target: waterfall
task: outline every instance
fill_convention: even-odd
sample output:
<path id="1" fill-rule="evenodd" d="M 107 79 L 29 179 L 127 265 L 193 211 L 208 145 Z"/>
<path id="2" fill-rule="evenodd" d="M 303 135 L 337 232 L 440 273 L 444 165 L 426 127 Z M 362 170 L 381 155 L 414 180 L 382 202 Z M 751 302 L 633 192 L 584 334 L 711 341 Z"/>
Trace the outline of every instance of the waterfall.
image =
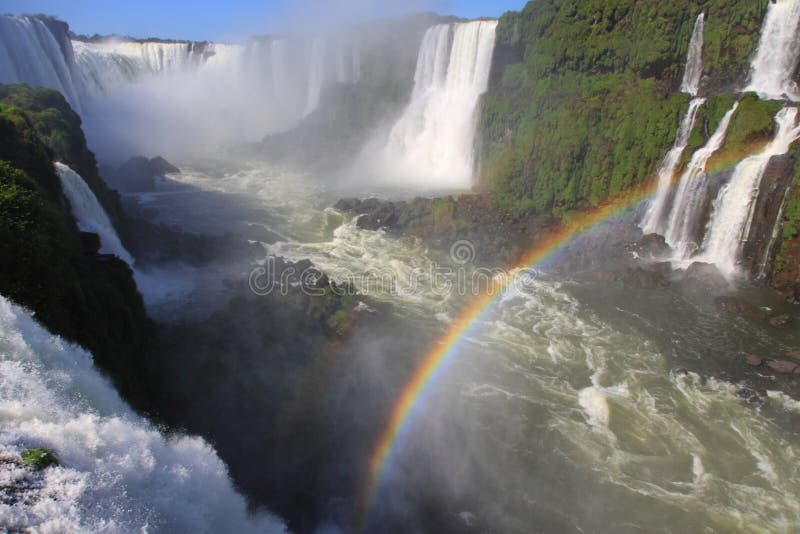
<path id="1" fill-rule="evenodd" d="M 245 498 L 235 491 L 225 466 L 212 447 L 200 438 L 179 435 L 167 437 L 128 407 L 105 377 L 94 367 L 91 354 L 47 332 L 25 311 L 0 295 L 0 411 L 3 423 L 0 427 L 0 528 L 13 532 L 221 532 L 285 532 L 283 525 L 265 513 L 249 516 Z M 61 464 L 35 476 L 12 462 L 24 449 L 44 446 L 54 451 Z"/>
<path id="2" fill-rule="evenodd" d="M 304 116 L 308 115 L 316 109 L 319 103 L 323 84 L 325 80 L 325 41 L 319 37 L 315 37 L 312 41 L 310 55 L 308 63 L 308 70 L 307 99 Z"/>
<path id="3" fill-rule="evenodd" d="M 88 185 L 82 177 L 66 165 L 56 162 L 55 166 L 57 174 L 60 178 L 63 191 L 70 203 L 73 215 L 81 231 L 94 233 L 99 235 L 101 243 L 101 252 L 114 255 L 131 265 L 135 262 L 129 252 L 125 249 L 107 215 Z"/>
<path id="4" fill-rule="evenodd" d="M 70 60 L 60 44 L 58 38 L 41 18 L 21 16 L 0 16 L 0 83 L 25 83 L 32 86 L 52 88 L 60 91 L 75 110 L 81 111 L 80 91 Z"/>
<path id="5" fill-rule="evenodd" d="M 778 131 L 774 139 L 761 153 L 747 158 L 738 164 L 728 184 L 721 189 L 715 202 L 715 208 L 704 243 L 702 259 L 715 264 L 722 272 L 730 276 L 735 274 L 742 244 L 747 238 L 753 215 L 753 210 L 761 181 L 771 158 L 788 152 L 790 145 L 800 137 L 800 127 L 797 120 L 798 108 L 783 108 L 776 117 Z"/>
<path id="6" fill-rule="evenodd" d="M 697 18 L 691 39 L 684 76 L 681 87 L 682 92 L 695 96 L 698 92 L 703 71 L 702 56 L 704 37 L 704 28 L 705 14 L 701 13 Z"/>
<path id="7" fill-rule="evenodd" d="M 777 2 L 770 2 L 764 23 L 757 51 L 751 63 L 751 80 L 745 91 L 753 91 L 759 93 L 763 98 L 800 100 L 800 92 L 793 78 L 800 59 L 800 0 L 777 0 Z"/>
<path id="8" fill-rule="evenodd" d="M 466 23 L 434 26 L 426 32 L 419 52 L 411 101 L 391 130 L 388 141 L 382 151 L 382 170 L 390 179 L 406 183 L 442 187 L 464 187 L 469 185 L 474 169 L 474 138 L 476 126 L 476 112 L 481 96 L 487 89 L 495 38 L 496 21 L 478 21 Z"/>
<path id="9" fill-rule="evenodd" d="M 116 41 L 87 42 L 72 40 L 77 70 L 80 76 L 83 88 L 89 98 L 116 88 L 122 85 L 134 82 L 148 75 L 161 75 L 196 66 L 200 58 L 193 53 L 194 43 L 175 43 Z"/>
<path id="10" fill-rule="evenodd" d="M 665 238 L 667 242 L 675 251 L 676 257 L 680 259 L 685 259 L 695 252 L 697 247 L 695 232 L 703 203 L 706 199 L 707 191 L 707 177 L 705 171 L 708 161 L 723 144 L 730 121 L 738 106 L 738 101 L 724 116 L 717 129 L 706 144 L 694 154 L 686 170 L 681 177 L 670 216 Z"/>
<path id="11" fill-rule="evenodd" d="M 707 101 L 703 98 L 695 98 L 690 103 L 688 112 L 683 119 L 673 146 L 659 166 L 657 192 L 644 217 L 640 226 L 645 234 L 658 233 L 664 233 L 664 218 L 670 194 L 674 174 L 681 157 L 688 144 L 689 137 L 695 125 L 699 108 Z"/>

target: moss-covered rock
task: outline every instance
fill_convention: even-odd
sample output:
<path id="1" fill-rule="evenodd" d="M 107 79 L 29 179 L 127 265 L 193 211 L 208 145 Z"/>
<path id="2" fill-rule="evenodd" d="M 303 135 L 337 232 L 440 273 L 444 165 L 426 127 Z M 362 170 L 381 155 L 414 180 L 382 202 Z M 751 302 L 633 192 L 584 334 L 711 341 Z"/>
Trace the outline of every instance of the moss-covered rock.
<path id="1" fill-rule="evenodd" d="M 539 0 L 528 3 L 520 13 L 505 14 L 500 21 L 490 89 L 485 98 L 481 120 L 484 146 L 482 180 L 502 208 L 516 211 L 561 214 L 583 205 L 595 205 L 648 180 L 674 140 L 675 132 L 688 105 L 688 97 L 677 93 L 685 65 L 685 58 L 695 20 L 701 10 L 707 13 L 704 81 L 702 91 L 729 90 L 742 80 L 750 57 L 755 48 L 767 4 L 766 0 L 646 2 L 625 1 Z M 719 120 L 722 101 L 708 107 L 707 114 L 700 123 L 706 131 Z M 693 135 L 692 146 L 702 145 L 702 135 Z"/>
<path id="2" fill-rule="evenodd" d="M 41 124 L 37 127 L 37 107 L 29 114 L 24 98 L 19 98 L 16 105 L 0 102 L 0 294 L 34 311 L 37 319 L 52 332 L 81 345 L 93 353 L 98 364 L 114 378 L 124 393 L 135 391 L 141 396 L 144 386 L 134 369 L 147 363 L 156 331 L 147 317 L 141 296 L 138 292 L 129 266 L 117 258 L 88 253 L 56 174 L 52 162 L 57 157 L 40 133 Z M 77 140 L 65 137 L 63 144 L 77 147 L 76 154 L 86 151 L 82 135 Z M 60 124 L 69 119 L 60 116 L 56 107 L 50 113 L 52 124 Z M 17 85 L 24 97 L 31 90 Z M 10 89 L 2 88 L 8 96 Z"/>
<path id="3" fill-rule="evenodd" d="M 59 460 L 52 450 L 45 448 L 24 449 L 20 455 L 22 464 L 34 470 L 42 470 L 52 466 L 59 466 Z"/>

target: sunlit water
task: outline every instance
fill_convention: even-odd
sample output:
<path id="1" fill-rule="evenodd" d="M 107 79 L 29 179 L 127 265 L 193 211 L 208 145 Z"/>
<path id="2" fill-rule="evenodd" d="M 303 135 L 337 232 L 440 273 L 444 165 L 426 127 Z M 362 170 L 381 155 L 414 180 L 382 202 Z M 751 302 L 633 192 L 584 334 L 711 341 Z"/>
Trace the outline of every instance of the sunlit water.
<path id="1" fill-rule="evenodd" d="M 678 288 L 642 292 L 584 281 L 555 279 L 544 274 L 505 295 L 481 321 L 413 420 L 409 435 L 391 461 L 367 524 L 377 527 L 384 518 L 404 517 L 417 507 L 424 507 L 424 484 L 440 485 L 463 508 L 444 511 L 465 525 L 482 525 L 493 531 L 602 532 L 793 532 L 800 526 L 800 450 L 793 428 L 800 416 L 800 404 L 772 390 L 762 404 L 750 404 L 737 396 L 737 386 L 707 376 L 718 370 L 737 379 L 751 373 L 740 360 L 744 350 L 772 357 L 800 344 L 797 328 L 782 331 L 764 324 L 720 314 L 706 296 L 686 295 Z M 140 199 L 174 224 L 223 232 L 262 224 L 283 238 L 265 249 L 293 260 L 308 259 L 329 274 L 359 284 L 359 275 L 391 272 L 401 281 L 432 263 L 447 265 L 448 259 L 411 238 L 400 238 L 358 228 L 352 219 L 330 208 L 339 195 L 312 179 L 258 166 L 242 169 L 197 167 L 170 178 L 178 183 Z M 391 304 L 398 338 L 413 336 L 404 317 L 428 320 L 431 329 L 444 332 L 469 296 L 443 295 L 423 283 L 406 292 L 360 287 L 374 299 Z M 422 355 L 408 354 L 411 363 Z"/>

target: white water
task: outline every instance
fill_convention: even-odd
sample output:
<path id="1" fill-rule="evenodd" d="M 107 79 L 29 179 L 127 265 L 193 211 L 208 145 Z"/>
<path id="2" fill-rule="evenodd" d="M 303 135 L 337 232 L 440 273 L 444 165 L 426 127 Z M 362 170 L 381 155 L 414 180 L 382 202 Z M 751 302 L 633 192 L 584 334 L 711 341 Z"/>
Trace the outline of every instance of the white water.
<path id="1" fill-rule="evenodd" d="M 687 63 L 681 87 L 681 91 L 694 96 L 698 93 L 703 72 L 702 55 L 704 39 L 704 31 L 705 13 L 701 13 L 697 18 L 693 31 L 687 58 Z"/>
<path id="2" fill-rule="evenodd" d="M 35 87 L 47 87 L 59 90 L 75 109 L 80 111 L 81 107 L 79 84 L 69 61 L 52 32 L 40 19 L 28 17 L 0 16 L 0 83 L 25 83 Z"/>
<path id="3" fill-rule="evenodd" d="M 665 237 L 668 244 L 673 248 L 677 259 L 685 259 L 695 252 L 697 248 L 692 231 L 693 227 L 697 222 L 707 191 L 707 177 L 705 171 L 708 161 L 723 144 L 730 121 L 738 106 L 738 101 L 724 116 L 717 129 L 704 147 L 696 151 L 681 178 L 676 194 Z"/>
<path id="4" fill-rule="evenodd" d="M 751 78 L 749 84 L 745 90 L 759 93 L 763 98 L 800 100 L 800 94 L 796 83 L 793 79 L 800 59 L 800 0 L 779 0 L 769 4 L 757 51 L 751 63 Z"/>
<path id="5" fill-rule="evenodd" d="M 325 78 L 325 53 L 326 43 L 324 39 L 317 37 L 312 40 L 310 55 L 308 62 L 308 93 L 304 116 L 307 116 L 315 110 L 319 104 L 322 88 Z"/>
<path id="6" fill-rule="evenodd" d="M 96 370 L 89 353 L 47 332 L 24 311 L 0 295 L 0 457 L 16 457 L 26 448 L 47 447 L 55 452 L 62 465 L 44 470 L 41 487 L 31 487 L 23 495 L 31 501 L 27 506 L 0 500 L 0 530 L 52 532 L 285 532 L 284 526 L 265 513 L 249 516 L 244 498 L 235 491 L 228 477 L 227 469 L 210 446 L 199 438 L 178 435 L 167 438 L 136 414 L 123 402 L 109 382 Z M 0 462 L 0 496 L 4 491 L 1 487 L 25 481 L 26 471 L 12 464 Z"/>
<path id="7" fill-rule="evenodd" d="M 760 184 L 771 158 L 788 152 L 790 145 L 800 137 L 800 127 L 797 120 L 798 108 L 783 108 L 775 118 L 779 130 L 774 139 L 761 153 L 747 158 L 738 164 L 728 184 L 721 189 L 714 204 L 714 209 L 704 243 L 702 257 L 703 261 L 715 263 L 722 272 L 729 276 L 735 275 L 742 246 L 748 236 Z"/>
<path id="8" fill-rule="evenodd" d="M 426 32 L 419 53 L 411 102 L 393 127 L 380 157 L 381 172 L 389 182 L 428 187 L 469 187 L 474 170 L 475 158 L 474 140 L 476 125 L 476 112 L 481 96 L 487 89 L 495 38 L 496 21 L 479 21 L 449 25 L 437 25 Z"/>
<path id="9" fill-rule="evenodd" d="M 106 213 L 84 179 L 66 165 L 56 161 L 55 168 L 60 179 L 63 191 L 70 203 L 72 212 L 81 231 L 94 233 L 99 235 L 101 243 L 100 252 L 115 255 L 130 265 L 134 263 L 133 257 L 124 247 Z"/>
<path id="10" fill-rule="evenodd" d="M 665 219 L 673 178 L 680 159 L 688 144 L 689 137 L 695 125 L 699 108 L 707 101 L 703 98 L 695 98 L 690 103 L 688 111 L 681 124 L 674 145 L 660 165 L 658 171 L 658 179 L 657 192 L 646 213 L 640 226 L 644 234 L 658 233 L 660 234 L 664 232 Z"/>

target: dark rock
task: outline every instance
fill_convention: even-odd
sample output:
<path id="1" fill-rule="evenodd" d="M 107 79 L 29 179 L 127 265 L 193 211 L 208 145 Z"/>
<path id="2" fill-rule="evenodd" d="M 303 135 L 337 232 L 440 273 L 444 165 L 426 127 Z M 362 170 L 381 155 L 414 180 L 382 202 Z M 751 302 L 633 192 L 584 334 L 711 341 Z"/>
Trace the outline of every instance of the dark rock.
<path id="1" fill-rule="evenodd" d="M 787 361 L 783 360 L 772 360 L 765 363 L 770 369 L 779 374 L 792 374 L 796 372 L 800 367 L 797 363 Z"/>
<path id="2" fill-rule="evenodd" d="M 790 325 L 793 321 L 793 317 L 787 314 L 781 314 L 771 319 L 770 322 L 771 325 L 777 327 L 784 327 Z"/>
<path id="3" fill-rule="evenodd" d="M 155 179 L 168 173 L 181 172 L 176 167 L 159 156 L 149 160 L 141 155 L 130 159 L 116 170 L 105 170 L 104 177 L 109 184 L 116 189 L 123 192 L 152 192 L 155 188 Z"/>
<path id="4" fill-rule="evenodd" d="M 81 246 L 84 254 L 88 256 L 93 256 L 98 254 L 101 244 L 100 238 L 98 234 L 87 232 L 80 232 L 80 236 Z"/>
<path id="5" fill-rule="evenodd" d="M 664 257 L 672 250 L 666 242 L 664 236 L 657 234 L 648 234 L 643 237 L 633 245 L 632 250 L 636 252 L 641 257 L 645 258 Z"/>
<path id="6" fill-rule="evenodd" d="M 150 170 L 156 175 L 161 176 L 168 174 L 180 174 L 180 170 L 175 166 L 170 163 L 161 156 L 157 156 L 149 161 Z"/>
<path id="7" fill-rule="evenodd" d="M 717 297 L 714 301 L 715 305 L 720 309 L 724 311 L 732 314 L 750 319 L 765 319 L 769 317 L 769 312 L 739 299 L 735 297 Z"/>
<path id="8" fill-rule="evenodd" d="M 52 450 L 44 448 L 22 450 L 21 457 L 22 464 L 35 470 L 42 470 L 48 467 L 60 465 L 55 453 Z"/>
<path id="9" fill-rule="evenodd" d="M 634 267 L 626 269 L 621 278 L 622 281 L 626 286 L 643 289 L 654 289 L 666 287 L 670 285 L 669 280 L 660 272 L 653 270 L 645 269 L 641 267 Z"/>
<path id="10" fill-rule="evenodd" d="M 694 262 L 689 266 L 684 275 L 684 280 L 691 285 L 696 285 L 701 287 L 710 291 L 726 291 L 730 289 L 730 285 L 725 278 L 717 268 L 717 267 L 711 264 L 700 262 Z"/>
<path id="11" fill-rule="evenodd" d="M 751 354 L 747 354 L 745 357 L 745 364 L 755 367 L 761 366 L 764 362 L 763 358 L 759 356 Z"/>

